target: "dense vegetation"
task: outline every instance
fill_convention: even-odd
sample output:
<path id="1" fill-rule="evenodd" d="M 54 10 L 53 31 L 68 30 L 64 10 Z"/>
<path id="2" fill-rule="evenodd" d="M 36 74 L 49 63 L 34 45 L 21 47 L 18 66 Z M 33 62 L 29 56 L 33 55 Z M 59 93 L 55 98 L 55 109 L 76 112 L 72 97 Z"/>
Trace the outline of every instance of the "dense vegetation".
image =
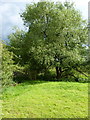
<path id="1" fill-rule="evenodd" d="M 87 36 L 88 32 L 87 31 L 87 25 L 85 21 L 80 14 L 74 7 L 74 5 L 67 2 L 63 3 L 57 2 L 58 3 L 42 1 L 44 2 L 42 2 L 34 3 L 26 6 L 26 10 L 22 13 L 21 12 L 21 16 L 24 22 L 24 24 L 28 29 L 28 31 L 24 31 L 17 28 L 15 30 L 12 34 L 10 34 L 8 38 L 10 40 L 7 46 L 3 44 L 4 46 L 1 51 L 2 51 L 2 77 L 3 85 L 7 85 L 10 81 L 14 77 L 14 81 L 18 79 L 19 77 L 19 82 L 20 82 L 24 81 L 20 79 L 25 79 L 35 80 L 39 78 L 43 79 L 52 80 L 69 80 L 78 82 L 81 81 L 87 82 L 89 76 L 89 72 L 88 71 L 90 67 L 88 57 L 87 58 L 88 51 L 87 42 L 88 44 Z M 12 68 L 18 68 L 14 66 L 18 66 L 20 70 L 14 69 Z M 52 73 L 53 70 L 53 75 Z"/>
<path id="2" fill-rule="evenodd" d="M 2 43 L 4 42 L 0 42 L 0 58 L 1 56 L 0 61 L 1 65 L 0 66 L 1 67 L 0 70 L 0 74 L 1 78 L 0 79 L 3 81 L 1 82 L 0 80 L 0 83 L 4 86 L 5 86 L 9 85 L 13 83 L 12 78 L 13 80 L 13 73 L 15 69 L 15 67 L 13 59 L 13 53 L 9 52 L 7 49 L 5 44 Z"/>
<path id="3" fill-rule="evenodd" d="M 45 77 L 45 76 L 50 75 L 50 69 L 56 69 L 56 74 L 55 72 L 53 77 L 52 75 L 48 78 L 53 79 L 61 80 L 66 79 L 78 81 L 81 79 L 87 80 L 88 78 L 87 68 L 84 67 L 87 65 L 83 65 L 88 61 L 87 54 L 88 50 L 87 45 L 87 28 L 85 20 L 82 19 L 82 17 L 79 12 L 75 9 L 73 4 L 71 4 L 68 2 L 63 3 L 63 4 L 59 2 L 55 4 L 55 3 L 51 2 L 47 2 L 43 1 L 45 2 L 40 2 L 32 4 L 26 6 L 26 10 L 22 13 L 21 12 L 21 16 L 24 22 L 24 24 L 28 29 L 28 31 L 24 31 L 17 28 L 15 30 L 9 37 L 10 42 L 9 43 L 8 49 L 15 54 L 14 58 L 15 64 L 17 64 L 22 67 L 23 67 L 23 72 L 24 76 L 26 76 L 30 79 L 37 79 L 37 77 L 41 75 Z"/>
<path id="4" fill-rule="evenodd" d="M 2 79 L 3 93 L 2 99 L 3 101 L 3 117 L 14 118 L 59 118 L 86 118 L 88 113 L 88 107 L 87 109 L 88 103 L 88 94 L 87 90 L 88 84 L 84 82 L 89 82 L 90 72 L 90 61 L 87 55 L 89 50 L 88 43 L 88 35 L 87 24 L 85 20 L 83 20 L 81 15 L 79 11 L 75 9 L 74 4 L 67 2 L 62 3 L 58 2 L 57 3 L 45 1 L 40 2 L 27 5 L 25 11 L 20 15 L 24 22 L 24 25 L 27 29 L 27 31 L 21 30 L 18 27 L 14 29 L 14 32 L 8 36 L 9 40 L 8 44 L 6 45 L 2 42 L 0 42 L 0 77 L 0 84 Z"/>

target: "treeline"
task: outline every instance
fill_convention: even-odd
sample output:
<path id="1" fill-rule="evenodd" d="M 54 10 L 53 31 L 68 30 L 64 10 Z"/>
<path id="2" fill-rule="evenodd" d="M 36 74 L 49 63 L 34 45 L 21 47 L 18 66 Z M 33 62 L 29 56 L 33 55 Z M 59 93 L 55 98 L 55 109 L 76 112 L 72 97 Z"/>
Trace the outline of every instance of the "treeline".
<path id="1" fill-rule="evenodd" d="M 57 3 L 45 1 L 41 2 L 30 4 L 26 6 L 26 10 L 20 15 L 23 21 L 24 21 L 24 25 L 27 27 L 28 31 L 24 31 L 19 29 L 20 28 L 15 28 L 15 31 L 11 34 L 8 37 L 10 41 L 9 41 L 8 45 L 3 48 L 2 56 L 3 82 L 5 81 L 5 85 L 12 77 L 16 78 L 19 77 L 19 81 L 21 81 L 21 77 L 25 79 L 26 78 L 32 80 L 38 79 L 57 80 L 61 80 L 78 81 L 82 80 L 86 81 L 88 80 L 89 72 L 89 64 L 88 53 L 89 47 L 87 46 L 88 44 L 88 35 L 87 24 L 85 20 L 83 20 L 81 15 L 79 11 L 75 9 L 73 3 L 65 2 L 64 3 L 58 2 Z M 5 79 L 4 77 L 5 74 Z"/>

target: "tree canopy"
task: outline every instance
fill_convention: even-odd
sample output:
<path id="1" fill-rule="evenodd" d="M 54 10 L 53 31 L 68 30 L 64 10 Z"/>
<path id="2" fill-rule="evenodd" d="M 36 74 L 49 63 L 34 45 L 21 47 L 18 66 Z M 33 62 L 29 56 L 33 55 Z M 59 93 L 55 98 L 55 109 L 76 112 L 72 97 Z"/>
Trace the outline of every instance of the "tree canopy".
<path id="1" fill-rule="evenodd" d="M 85 52 L 86 54 L 87 48 L 87 26 L 85 20 L 83 20 L 81 15 L 78 10 L 76 10 L 73 4 L 68 2 L 63 3 L 59 2 L 55 3 L 46 1 L 42 1 L 40 2 L 27 5 L 25 10 L 21 15 L 22 18 L 26 27 L 28 27 L 28 31 L 27 32 L 21 31 L 23 30 L 16 29 L 16 32 L 12 33 L 9 37 L 10 41 L 10 46 L 9 50 L 14 52 L 13 53 L 17 56 L 15 58 L 15 62 L 18 63 L 23 66 L 28 66 L 28 71 L 33 71 L 35 76 L 36 75 L 41 72 L 44 72 L 51 68 L 56 68 L 56 71 L 57 79 L 72 77 L 78 78 L 77 77 L 76 72 L 83 74 L 83 73 L 82 69 L 80 65 L 84 62 L 85 62 L 87 58 Z"/>

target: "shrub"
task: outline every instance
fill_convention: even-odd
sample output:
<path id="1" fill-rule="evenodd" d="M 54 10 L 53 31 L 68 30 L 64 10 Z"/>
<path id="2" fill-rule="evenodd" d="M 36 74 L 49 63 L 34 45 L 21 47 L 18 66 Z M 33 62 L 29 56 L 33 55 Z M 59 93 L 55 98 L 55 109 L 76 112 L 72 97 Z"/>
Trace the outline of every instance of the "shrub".
<path id="1" fill-rule="evenodd" d="M 1 78 L 0 79 L 2 81 L 0 81 L 3 87 L 4 86 L 9 85 L 13 83 L 13 79 L 12 81 L 13 77 L 13 72 L 15 68 L 13 60 L 13 53 L 9 52 L 6 48 L 6 44 L 5 46 L 4 44 L 0 42 L 0 62 L 1 60 L 0 64 L 1 62 L 0 69 L 1 72 L 0 73 Z"/>

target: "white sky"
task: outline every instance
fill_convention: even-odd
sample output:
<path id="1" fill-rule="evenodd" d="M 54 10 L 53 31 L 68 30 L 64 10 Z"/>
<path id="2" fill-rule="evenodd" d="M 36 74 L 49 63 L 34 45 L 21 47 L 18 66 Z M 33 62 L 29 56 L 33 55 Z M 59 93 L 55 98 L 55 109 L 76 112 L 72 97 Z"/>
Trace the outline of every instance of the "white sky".
<path id="1" fill-rule="evenodd" d="M 5 39 L 7 39 L 7 35 L 11 33 L 12 29 L 12 26 L 16 26 L 14 25 L 21 27 L 19 28 L 23 28 L 23 23 L 19 15 L 20 12 L 21 14 L 22 10 L 24 10 L 26 3 L 37 2 L 40 0 L 0 0 L 0 24 L 2 21 L 2 25 L 1 24 L 0 27 L 2 26 L 2 29 L 2 30 L 0 30 L 0 32 L 2 32 L 3 34 L 2 34 L 2 38 Z M 88 19 L 88 4 L 89 0 L 68 0 L 66 1 L 74 2 L 77 9 L 80 10 L 82 15 L 84 19 Z M 59 1 L 63 2 L 67 0 L 51 0 L 54 1 Z M 4 33 L 3 32 L 1 31 L 5 31 L 4 32 Z"/>

